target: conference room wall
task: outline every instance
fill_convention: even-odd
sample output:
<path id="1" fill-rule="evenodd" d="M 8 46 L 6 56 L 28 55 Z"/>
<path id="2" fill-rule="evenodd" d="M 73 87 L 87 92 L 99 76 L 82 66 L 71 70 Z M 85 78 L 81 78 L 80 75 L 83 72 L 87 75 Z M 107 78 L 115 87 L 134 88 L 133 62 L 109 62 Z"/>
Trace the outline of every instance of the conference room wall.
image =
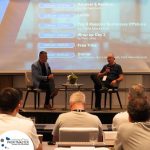
<path id="1" fill-rule="evenodd" d="M 127 103 L 128 89 L 130 86 L 136 83 L 140 83 L 144 85 L 146 89 L 149 89 L 150 87 L 150 76 L 149 74 L 141 75 L 135 74 L 137 75 L 129 74 L 125 74 L 125 77 L 123 81 L 121 82 L 120 87 L 122 90 L 119 92 L 121 99 L 123 107 L 126 108 Z M 8 85 L 16 88 L 24 88 L 26 87 L 25 83 L 24 76 L 23 74 L 19 75 L 5 75 L 5 77 L 4 76 L 0 76 L 0 84 L 2 88 L 2 85 L 6 87 Z M 77 75 L 79 76 L 78 83 L 82 83 L 85 85 L 82 87 L 87 88 L 93 88 L 93 84 L 91 80 L 90 79 L 90 75 L 88 74 L 81 74 Z M 65 96 L 64 91 L 60 91 L 56 97 L 55 98 L 54 104 L 56 108 L 63 108 L 65 103 Z M 63 88 L 62 84 L 66 82 L 66 74 L 57 74 L 55 75 L 55 79 L 56 87 L 59 88 Z M 90 108 L 91 102 L 91 91 L 85 91 L 87 103 L 85 107 Z M 33 94 L 31 93 L 28 98 L 26 105 L 26 107 L 33 107 L 34 103 L 33 102 Z M 113 95 L 113 103 L 112 107 L 115 108 L 119 108 L 119 104 L 116 95 Z M 42 93 L 41 96 L 41 101 L 40 105 L 42 108 L 44 101 L 44 93 Z M 146 93 L 150 98 L 150 92 L 148 91 Z M 26 92 L 24 90 L 23 95 L 23 100 Z M 6 81 L 8 82 L 3 82 L 5 81 L 3 80 L 8 78 L 10 79 Z M 71 96 L 69 95 L 73 92 L 68 92 L 68 96 Z M 103 98 L 102 100 L 102 108 L 103 106 Z M 5 84 L 7 83 L 7 85 Z M 108 103 L 107 104 L 108 106 Z"/>

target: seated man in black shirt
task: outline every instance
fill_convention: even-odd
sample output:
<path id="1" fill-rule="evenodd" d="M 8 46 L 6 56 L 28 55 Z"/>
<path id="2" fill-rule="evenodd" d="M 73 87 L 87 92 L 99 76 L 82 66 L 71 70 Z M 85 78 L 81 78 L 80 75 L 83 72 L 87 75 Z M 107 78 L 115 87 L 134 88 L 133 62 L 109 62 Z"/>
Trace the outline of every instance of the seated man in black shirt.
<path id="1" fill-rule="evenodd" d="M 104 65 L 101 71 L 96 75 L 91 75 L 91 79 L 92 79 L 94 83 L 95 93 L 95 110 L 100 110 L 101 108 L 101 94 L 99 90 L 102 89 L 107 90 L 109 88 L 116 87 L 121 80 L 123 80 L 123 73 L 122 69 L 120 65 L 115 63 L 115 58 L 113 54 L 111 53 L 109 54 L 108 54 L 107 58 L 108 64 Z"/>

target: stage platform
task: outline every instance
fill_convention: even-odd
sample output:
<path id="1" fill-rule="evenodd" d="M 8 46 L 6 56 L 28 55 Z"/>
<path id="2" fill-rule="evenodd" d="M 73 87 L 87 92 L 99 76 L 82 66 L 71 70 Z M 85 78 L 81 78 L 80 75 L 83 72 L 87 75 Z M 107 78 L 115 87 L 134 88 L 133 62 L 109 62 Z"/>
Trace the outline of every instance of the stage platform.
<path id="1" fill-rule="evenodd" d="M 69 111 L 71 110 L 64 110 L 61 108 L 57 108 L 54 110 L 47 110 L 42 108 L 38 109 L 29 108 L 25 108 L 20 111 L 20 114 L 27 117 L 31 117 L 31 118 L 35 117 L 35 122 L 38 123 L 47 123 L 45 124 L 49 123 L 51 124 L 55 123 L 56 120 L 59 115 L 59 114 L 64 113 Z M 99 118 L 103 124 L 108 124 L 112 123 L 112 119 L 115 114 L 120 112 L 122 111 L 126 111 L 123 109 L 115 109 L 115 108 L 111 110 L 109 109 L 102 109 L 99 111 L 94 111 L 90 109 L 87 109 L 86 111 L 99 117 Z"/>
<path id="2" fill-rule="evenodd" d="M 38 109 L 29 108 L 25 108 L 20 111 L 20 114 L 24 116 L 29 117 L 33 119 L 34 117 L 36 127 L 37 129 L 38 134 L 43 134 L 43 140 L 46 141 L 51 141 L 52 139 L 52 135 L 51 133 L 56 120 L 59 115 L 59 114 L 64 113 L 69 111 L 71 110 L 63 110 L 62 108 L 58 108 L 54 110 L 47 110 L 42 108 Z M 113 109 L 111 110 L 107 109 L 103 109 L 99 111 L 94 111 L 90 109 L 87 109 L 86 111 L 97 116 L 98 116 L 102 123 L 103 124 L 109 129 L 107 130 L 111 130 L 110 124 L 112 124 L 112 120 L 115 114 L 126 110 L 120 109 Z M 108 128 L 107 126 L 108 124 Z"/>

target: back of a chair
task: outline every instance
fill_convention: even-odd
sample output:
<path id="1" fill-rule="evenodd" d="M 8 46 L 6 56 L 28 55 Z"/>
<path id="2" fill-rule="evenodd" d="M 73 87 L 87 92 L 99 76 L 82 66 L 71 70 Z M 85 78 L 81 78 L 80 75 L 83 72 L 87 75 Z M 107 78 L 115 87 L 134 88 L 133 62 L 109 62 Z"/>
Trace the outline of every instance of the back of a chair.
<path id="1" fill-rule="evenodd" d="M 33 88 L 32 73 L 31 71 L 27 71 L 26 73 L 25 71 L 25 79 L 26 87 L 31 88 Z"/>
<path id="2" fill-rule="evenodd" d="M 117 136 L 117 131 L 104 131 L 103 134 L 103 139 L 104 143 L 106 141 L 115 141 Z"/>
<path id="3" fill-rule="evenodd" d="M 64 128 L 60 128 L 59 131 L 59 141 L 62 142 L 89 142 L 90 140 L 90 136 L 92 135 L 93 137 L 93 135 L 96 137 L 94 138 L 98 140 L 99 132 L 98 128 L 84 128 L 68 127 L 62 127 Z"/>
<path id="4" fill-rule="evenodd" d="M 118 89 L 121 81 L 117 82 L 114 86 L 113 84 L 112 89 L 115 88 L 113 89 Z"/>

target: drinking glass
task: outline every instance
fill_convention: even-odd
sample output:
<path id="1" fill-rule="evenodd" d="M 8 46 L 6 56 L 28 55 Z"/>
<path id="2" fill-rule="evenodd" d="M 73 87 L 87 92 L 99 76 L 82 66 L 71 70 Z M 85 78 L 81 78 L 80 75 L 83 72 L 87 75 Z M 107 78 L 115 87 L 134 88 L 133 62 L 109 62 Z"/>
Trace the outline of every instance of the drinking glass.
<path id="1" fill-rule="evenodd" d="M 93 144 L 97 142 L 98 140 L 98 136 L 96 132 L 92 132 L 90 133 L 89 134 L 89 142 L 93 143 Z"/>

